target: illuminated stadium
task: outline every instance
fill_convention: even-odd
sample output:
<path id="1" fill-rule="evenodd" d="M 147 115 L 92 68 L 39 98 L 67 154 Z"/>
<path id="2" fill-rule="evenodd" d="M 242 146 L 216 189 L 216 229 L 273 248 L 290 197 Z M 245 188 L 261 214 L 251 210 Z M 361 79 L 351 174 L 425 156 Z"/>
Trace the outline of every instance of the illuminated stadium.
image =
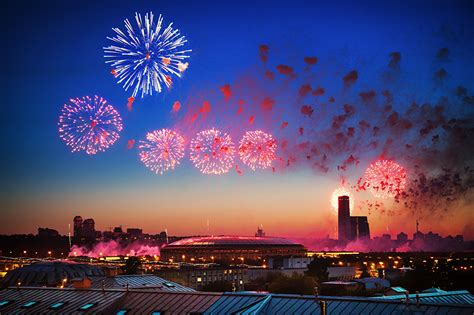
<path id="1" fill-rule="evenodd" d="M 262 260 L 269 257 L 278 257 L 301 256 L 306 254 L 306 250 L 303 245 L 295 243 L 287 239 L 272 237 L 222 236 L 208 236 L 204 237 L 195 237 L 183 239 L 172 243 L 161 249 L 161 259 L 165 261 L 181 262 L 185 261 L 190 262 L 199 261 L 203 262 L 239 260 L 243 262 L 246 260 Z"/>

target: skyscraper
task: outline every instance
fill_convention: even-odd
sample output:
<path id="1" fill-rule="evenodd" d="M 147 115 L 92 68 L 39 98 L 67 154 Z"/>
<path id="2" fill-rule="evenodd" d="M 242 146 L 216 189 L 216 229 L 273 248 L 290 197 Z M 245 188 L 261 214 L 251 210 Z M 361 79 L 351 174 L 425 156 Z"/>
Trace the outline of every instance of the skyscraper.
<path id="1" fill-rule="evenodd" d="M 339 196 L 338 199 L 338 239 L 342 241 L 346 241 L 350 239 L 350 233 L 351 229 L 350 222 L 350 218 L 349 197 L 347 196 Z"/>
<path id="2" fill-rule="evenodd" d="M 350 216 L 350 201 L 348 196 L 338 196 L 338 239 L 341 241 L 351 241 L 359 239 L 370 239 L 370 230 L 368 220 L 366 216 Z"/>
<path id="3" fill-rule="evenodd" d="M 79 239 L 82 237 L 83 224 L 83 220 L 81 216 L 75 216 L 73 220 L 74 232 L 74 238 Z"/>
<path id="4" fill-rule="evenodd" d="M 93 219 L 85 219 L 83 223 L 83 237 L 85 237 L 87 239 L 95 239 L 96 235 L 95 228 L 95 223 Z"/>
<path id="5" fill-rule="evenodd" d="M 351 240 L 364 239 L 370 239 L 370 231 L 368 221 L 366 216 L 351 216 L 350 219 L 351 231 L 349 239 Z"/>

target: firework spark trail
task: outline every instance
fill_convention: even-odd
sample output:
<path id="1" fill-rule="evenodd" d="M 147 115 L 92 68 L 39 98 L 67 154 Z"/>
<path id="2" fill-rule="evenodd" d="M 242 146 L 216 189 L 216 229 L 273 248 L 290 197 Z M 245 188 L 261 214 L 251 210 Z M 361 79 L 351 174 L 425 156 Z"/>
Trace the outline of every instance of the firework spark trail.
<path id="1" fill-rule="evenodd" d="M 364 175 L 365 185 L 372 193 L 376 197 L 384 198 L 395 197 L 403 191 L 405 187 L 407 175 L 405 169 L 395 162 L 388 160 L 378 160 L 370 165 L 367 169 Z"/>
<path id="2" fill-rule="evenodd" d="M 59 130 L 60 138 L 70 147 L 72 152 L 83 151 L 91 155 L 101 151 L 104 151 L 116 142 L 119 138 L 119 132 L 123 129 L 122 120 L 119 114 L 112 105 L 108 104 L 106 100 L 98 96 L 92 98 L 88 96 L 80 98 L 70 99 L 70 102 L 64 105 L 62 112 L 59 118 Z"/>
<path id="3" fill-rule="evenodd" d="M 191 141 L 190 150 L 190 159 L 193 163 L 195 167 L 205 174 L 223 174 L 228 172 L 233 166 L 235 151 L 234 143 L 229 135 L 216 129 L 210 129 L 199 132 Z"/>
<path id="4" fill-rule="evenodd" d="M 148 133 L 145 140 L 141 140 L 139 144 L 139 156 L 144 165 L 157 174 L 162 174 L 167 171 L 172 170 L 178 165 L 179 165 L 181 160 L 184 156 L 185 140 L 181 135 L 174 131 L 167 129 L 163 129 L 157 130 Z"/>
<path id="5" fill-rule="evenodd" d="M 239 149 L 239 154 L 242 162 L 248 166 L 253 170 L 260 168 L 260 169 L 264 169 L 270 167 L 275 159 L 275 153 L 277 146 L 276 142 L 271 134 L 266 133 L 260 130 L 253 131 L 247 131 L 242 138 L 240 142 Z"/>
<path id="6" fill-rule="evenodd" d="M 171 74 L 181 78 L 182 73 L 188 67 L 188 63 L 183 63 L 189 56 L 190 49 L 180 49 L 188 42 L 178 29 L 173 28 L 171 23 L 163 29 L 163 19 L 161 15 L 155 23 L 153 12 L 145 14 L 143 19 L 141 14 L 136 13 L 135 17 L 137 30 L 127 18 L 125 22 L 126 34 L 120 28 L 113 28 L 116 37 L 106 37 L 116 44 L 104 48 L 104 56 L 113 69 L 114 75 L 127 92 L 128 88 L 133 88 L 132 97 L 136 96 L 140 90 L 142 99 L 145 95 L 152 95 L 154 91 L 160 93 L 164 84 L 169 88 L 172 84 Z"/>

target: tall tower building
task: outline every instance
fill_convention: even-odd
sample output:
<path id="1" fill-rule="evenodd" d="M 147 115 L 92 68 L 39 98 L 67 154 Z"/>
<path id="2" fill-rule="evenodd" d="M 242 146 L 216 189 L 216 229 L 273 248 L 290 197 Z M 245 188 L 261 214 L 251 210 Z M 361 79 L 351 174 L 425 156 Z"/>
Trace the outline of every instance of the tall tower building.
<path id="1" fill-rule="evenodd" d="M 349 196 L 339 196 L 338 199 L 338 239 L 341 241 L 346 241 L 350 239 L 351 230 L 350 217 Z"/>
<path id="2" fill-rule="evenodd" d="M 74 232 L 74 237 L 80 239 L 82 236 L 83 224 L 83 220 L 81 216 L 75 216 L 73 220 Z"/>
<path id="3" fill-rule="evenodd" d="M 88 239 L 95 239 L 96 234 L 95 229 L 95 223 L 93 219 L 85 219 L 83 223 L 83 236 Z"/>

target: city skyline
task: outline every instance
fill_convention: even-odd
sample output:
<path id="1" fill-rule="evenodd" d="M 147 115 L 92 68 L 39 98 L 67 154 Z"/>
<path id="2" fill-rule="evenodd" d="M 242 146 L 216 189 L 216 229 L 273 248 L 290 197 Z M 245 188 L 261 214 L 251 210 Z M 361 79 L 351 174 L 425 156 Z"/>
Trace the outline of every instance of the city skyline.
<path id="1" fill-rule="evenodd" d="M 209 2 L 198 4 L 181 1 L 152 3 L 143 0 L 133 3 L 93 3 L 88 9 L 76 4 L 48 2 L 44 4 L 11 3 L 5 23 L 9 25 L 5 91 L 0 128 L 4 151 L 1 159 L 0 204 L 2 215 L 0 234 L 34 233 L 39 226 L 56 229 L 66 235 L 71 218 L 80 213 L 85 218 L 94 218 L 98 231 L 120 225 L 140 228 L 151 234 L 167 229 L 173 235 L 202 235 L 208 231 L 216 235 L 252 235 L 261 223 L 267 234 L 285 237 L 336 238 L 337 213 L 330 204 L 333 191 L 343 186 L 354 194 L 355 204 L 351 215 L 369 217 L 371 235 L 415 233 L 417 219 L 422 231 L 435 231 L 445 236 L 461 234 L 468 240 L 474 239 L 472 184 L 464 167 L 472 165 L 472 140 L 464 147 L 443 134 L 447 126 L 427 126 L 424 120 L 435 121 L 438 106 L 444 107 L 443 124 L 455 118 L 472 125 L 472 67 L 473 36 L 469 1 L 460 1 L 453 5 L 441 2 L 416 1 L 412 3 L 390 4 L 342 2 L 338 4 L 295 2 L 293 6 L 250 2 L 229 3 Z M 116 81 L 103 57 L 113 27 L 123 27 L 123 19 L 133 19 L 136 12 L 143 14 L 152 11 L 174 25 L 188 38 L 191 49 L 189 67 L 180 79 L 160 94 L 136 99 L 130 111 L 127 105 L 129 94 Z M 202 174 L 189 159 L 189 142 L 199 131 L 213 127 L 230 134 L 236 145 L 247 130 L 261 129 L 275 136 L 278 157 L 269 169 L 253 171 L 237 158 L 229 172 L 219 176 Z M 72 153 L 59 137 L 58 122 L 62 107 L 70 98 L 99 95 L 113 104 L 122 117 L 124 128 L 118 140 L 106 151 L 92 156 L 81 152 Z M 385 199 L 376 197 L 367 189 L 360 189 L 358 182 L 370 164 L 382 157 L 397 161 L 407 171 L 407 180 L 412 184 L 421 171 L 452 169 L 454 174 L 463 176 L 461 188 L 446 198 L 441 198 L 443 192 L 433 189 L 440 201 L 431 203 L 432 195 L 425 198 L 419 205 L 406 207 L 392 196 Z M 171 172 L 158 176 L 141 163 L 137 145 L 149 132 L 163 128 L 179 130 L 186 140 L 185 159 Z M 397 122 L 414 124 L 417 132 L 405 134 L 368 110 L 374 104 L 387 107 L 398 115 L 386 114 Z M 380 120 L 383 124 L 367 127 L 372 133 L 361 134 L 360 141 L 351 143 L 350 138 L 367 124 Z M 351 120 L 339 134 L 337 117 Z M 415 110 L 423 119 L 406 114 L 414 103 L 418 104 Z M 316 101 L 303 98 L 307 84 Z M 201 115 L 196 124 L 188 123 L 195 110 Z M 240 102 L 244 101 L 242 117 L 235 114 Z M 182 109 L 173 107 L 178 100 Z"/>

